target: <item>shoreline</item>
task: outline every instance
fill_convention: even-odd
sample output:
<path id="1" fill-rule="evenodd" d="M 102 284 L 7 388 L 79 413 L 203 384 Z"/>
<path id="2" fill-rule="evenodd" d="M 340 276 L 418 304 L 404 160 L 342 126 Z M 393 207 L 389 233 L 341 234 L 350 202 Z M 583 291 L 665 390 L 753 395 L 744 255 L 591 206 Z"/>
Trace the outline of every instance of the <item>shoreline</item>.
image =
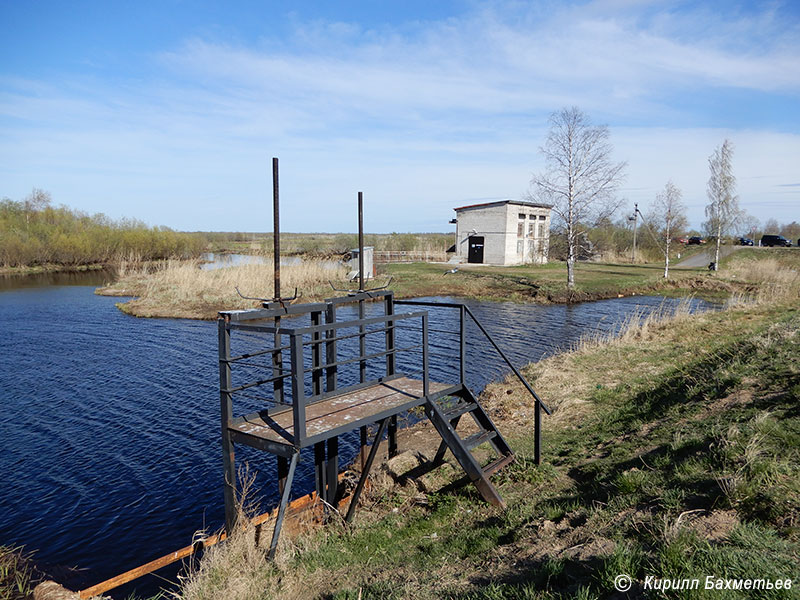
<path id="1" fill-rule="evenodd" d="M 752 294 L 755 290 L 752 285 L 695 269 L 675 269 L 674 276 L 667 280 L 653 275 L 660 267 L 606 263 L 580 265 L 577 289 L 569 290 L 559 279 L 561 264 L 552 264 L 545 268 L 511 268 L 503 267 L 459 268 L 456 274 L 443 275 L 446 265 L 435 263 L 398 263 L 382 266 L 374 285 L 379 285 L 391 277 L 396 299 L 442 296 L 483 301 L 546 304 L 572 304 L 641 295 L 658 295 L 672 297 L 694 296 L 713 301 L 721 301 L 735 294 Z M 260 282 L 271 281 L 271 267 L 267 265 L 252 265 L 228 268 L 225 282 L 219 282 L 212 271 L 205 274 L 191 272 L 192 261 L 186 261 L 175 266 L 184 270 L 180 280 L 167 280 L 167 274 L 135 272 L 124 275 L 111 285 L 100 287 L 95 290 L 96 295 L 131 298 L 117 304 L 118 309 L 129 315 L 142 318 L 174 318 L 204 320 L 215 320 L 219 311 L 260 307 L 258 302 L 242 300 L 234 291 L 237 274 Z M 312 302 L 336 295 L 323 274 L 305 285 L 299 284 L 302 296 L 297 302 Z M 337 287 L 348 287 L 347 280 L 337 281 Z M 192 278 L 207 278 L 205 283 L 188 281 Z M 256 283 L 239 289 L 257 289 Z"/>
<path id="2" fill-rule="evenodd" d="M 42 265 L 19 267 L 0 267 L 0 276 L 9 277 L 23 277 L 41 274 L 60 273 L 69 273 L 93 271 L 99 271 L 114 267 L 115 263 L 94 263 L 82 265 L 65 265 L 50 263 Z"/>

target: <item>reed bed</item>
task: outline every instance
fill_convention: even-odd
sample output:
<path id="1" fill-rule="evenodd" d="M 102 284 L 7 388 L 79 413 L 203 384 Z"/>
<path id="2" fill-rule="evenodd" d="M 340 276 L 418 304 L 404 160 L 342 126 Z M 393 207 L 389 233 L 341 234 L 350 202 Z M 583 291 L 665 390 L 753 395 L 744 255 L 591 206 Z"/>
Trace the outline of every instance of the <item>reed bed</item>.
<path id="1" fill-rule="evenodd" d="M 136 296 L 134 300 L 120 306 L 124 311 L 137 316 L 151 317 L 214 318 L 218 311 L 260 307 L 260 301 L 242 298 L 237 292 L 237 287 L 243 296 L 270 298 L 274 297 L 272 265 L 253 264 L 202 271 L 199 261 L 167 261 L 156 266 L 133 268 L 123 265 L 117 282 L 97 291 L 102 295 L 117 295 Z M 304 302 L 332 295 L 331 282 L 339 287 L 347 285 L 346 279 L 347 271 L 344 266 L 333 266 L 327 261 L 305 261 L 297 265 L 288 265 L 281 268 L 281 290 L 283 297 L 292 296 L 296 287 Z"/>

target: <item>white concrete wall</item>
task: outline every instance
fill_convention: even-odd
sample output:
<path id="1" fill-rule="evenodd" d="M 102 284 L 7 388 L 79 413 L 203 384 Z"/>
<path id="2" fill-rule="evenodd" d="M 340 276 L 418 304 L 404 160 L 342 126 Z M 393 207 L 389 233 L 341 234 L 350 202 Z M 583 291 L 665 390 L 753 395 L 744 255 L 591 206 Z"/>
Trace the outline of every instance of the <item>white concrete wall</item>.
<path id="1" fill-rule="evenodd" d="M 527 263 L 546 264 L 549 245 L 550 209 L 510 204 L 462 210 L 457 212 L 457 240 L 456 255 L 461 262 L 466 263 L 468 259 L 469 239 L 471 232 L 484 237 L 484 264 L 507 265 L 515 265 Z M 523 237 L 518 236 L 518 225 L 524 223 Z M 522 253 L 518 252 L 518 241 L 522 241 Z M 544 223 L 544 231 L 540 230 L 539 223 Z M 518 217 L 521 213 L 525 215 L 524 221 Z M 540 221 L 539 216 L 545 216 L 544 221 Z"/>
<path id="2" fill-rule="evenodd" d="M 457 255 L 465 264 L 468 260 L 469 243 L 468 239 L 474 229 L 475 235 L 484 237 L 484 264 L 505 264 L 504 249 L 506 245 L 506 206 L 501 205 L 475 209 L 470 209 L 457 212 Z"/>

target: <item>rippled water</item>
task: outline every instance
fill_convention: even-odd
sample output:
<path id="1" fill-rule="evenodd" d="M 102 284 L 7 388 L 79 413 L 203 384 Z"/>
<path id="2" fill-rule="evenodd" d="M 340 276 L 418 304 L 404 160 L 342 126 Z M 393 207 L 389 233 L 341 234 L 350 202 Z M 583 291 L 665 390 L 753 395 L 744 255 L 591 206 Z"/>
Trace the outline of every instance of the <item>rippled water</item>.
<path id="1" fill-rule="evenodd" d="M 209 253 L 204 253 L 201 258 L 204 262 L 200 268 L 204 270 L 209 270 L 254 264 L 261 265 L 273 265 L 273 260 L 272 256 L 260 255 Z M 280 259 L 281 266 L 292 266 L 302 264 L 304 259 L 300 256 L 285 256 Z M 320 263 L 329 268 L 336 268 L 342 263 L 332 260 L 322 261 L 316 260 L 315 263 Z"/>
<path id="2" fill-rule="evenodd" d="M 44 563 L 85 568 L 79 586 L 95 583 L 190 543 L 193 533 L 205 525 L 217 529 L 223 521 L 216 323 L 182 320 L 151 320 L 128 317 L 113 306 L 120 299 L 95 296 L 89 286 L 51 285 L 0 291 L 0 382 L 3 410 L 0 414 L 0 471 L 3 481 L 0 497 L 0 543 L 25 544 Z M 518 366 L 566 348 L 587 331 L 614 331 L 630 312 L 661 306 L 662 298 L 637 297 L 568 306 L 548 306 L 467 302 Z M 472 327 L 468 383 L 476 391 L 508 370 Z M 455 339 L 443 333 L 432 332 L 432 378 L 452 382 L 458 366 L 452 359 Z M 268 454 L 240 448 L 236 457 L 263 471 L 259 480 L 266 505 L 275 502 L 274 461 Z M 457 330 L 456 311 L 431 310 L 430 328 Z M 312 462 L 308 457 L 301 462 L 297 495 L 313 489 Z M 160 581 L 151 578 L 140 583 L 139 591 L 150 591 Z M 344 454 L 355 455 L 353 439 L 343 441 Z M 355 308 L 341 308 L 340 319 L 355 317 Z M 398 312 L 419 309 L 398 306 Z"/>

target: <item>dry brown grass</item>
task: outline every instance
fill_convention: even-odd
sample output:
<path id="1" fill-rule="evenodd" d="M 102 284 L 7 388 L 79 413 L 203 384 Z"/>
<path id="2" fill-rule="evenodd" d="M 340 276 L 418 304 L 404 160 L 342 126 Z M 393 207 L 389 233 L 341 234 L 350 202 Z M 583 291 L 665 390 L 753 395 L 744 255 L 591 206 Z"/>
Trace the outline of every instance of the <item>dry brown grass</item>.
<path id="1" fill-rule="evenodd" d="M 273 273 L 271 265 L 253 264 L 210 270 L 201 270 L 199 261 L 168 261 L 155 267 L 137 266 L 127 263 L 121 264 L 119 281 L 110 286 L 100 289 L 97 293 L 104 295 L 128 295 L 138 297 L 120 307 L 128 313 L 145 317 L 215 318 L 219 310 L 247 309 L 260 306 L 260 302 L 241 298 L 236 291 L 237 286 L 245 296 L 269 298 L 273 297 Z M 345 285 L 346 268 L 332 268 L 324 261 L 305 261 L 297 265 L 289 265 L 281 267 L 281 281 L 283 296 L 292 295 L 296 286 L 304 301 L 322 298 L 333 294 L 329 282 L 334 281 L 338 287 Z"/>
<path id="2" fill-rule="evenodd" d="M 676 346 L 685 334 L 680 325 L 694 326 L 702 316 L 690 313 L 690 298 L 685 298 L 676 308 L 665 305 L 647 315 L 643 310 L 628 317 L 618 333 L 591 334 L 583 337 L 566 353 L 553 356 L 525 367 L 523 373 L 555 414 L 544 419 L 545 427 L 558 427 L 578 419 L 591 405 L 586 399 L 598 385 L 611 387 L 629 375 L 631 367 L 629 355 L 636 352 L 646 357 L 662 351 L 667 346 Z M 508 376 L 504 382 L 490 384 L 484 392 L 483 399 L 497 410 L 501 419 L 513 429 L 516 423 L 531 423 L 535 404 L 514 376 Z M 659 363 L 643 360 L 636 367 L 640 373 L 648 369 L 659 370 Z"/>
<path id="3" fill-rule="evenodd" d="M 766 258 L 756 261 L 739 262 L 730 266 L 725 274 L 727 278 L 743 281 L 755 285 L 757 291 L 748 298 L 750 302 L 767 303 L 783 299 L 797 299 L 800 294 L 800 271 L 788 267 L 774 258 Z"/>

